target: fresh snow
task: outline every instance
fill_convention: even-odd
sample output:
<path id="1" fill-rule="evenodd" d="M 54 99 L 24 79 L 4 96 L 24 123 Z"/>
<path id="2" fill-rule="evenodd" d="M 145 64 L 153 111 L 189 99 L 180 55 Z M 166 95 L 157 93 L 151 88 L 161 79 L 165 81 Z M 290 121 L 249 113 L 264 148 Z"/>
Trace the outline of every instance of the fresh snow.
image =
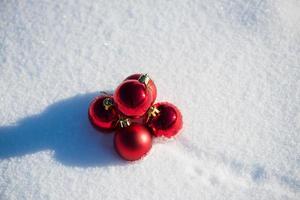
<path id="1" fill-rule="evenodd" d="M 29 199 L 35 200 L 98 199 L 127 200 L 174 199 L 198 199 L 205 200 L 234 199 L 251 200 L 300 199 L 300 2 L 296 0 L 247 0 L 151 1 L 27 0 L 0 0 L 0 200 Z M 126 76 L 137 72 L 149 73 L 158 87 L 158 101 L 170 101 L 181 109 L 184 119 L 184 127 L 179 136 L 171 140 L 155 139 L 151 152 L 144 159 L 132 163 L 121 160 L 113 150 L 112 135 L 105 135 L 93 129 L 87 118 L 88 103 L 102 91 L 112 91 Z"/>

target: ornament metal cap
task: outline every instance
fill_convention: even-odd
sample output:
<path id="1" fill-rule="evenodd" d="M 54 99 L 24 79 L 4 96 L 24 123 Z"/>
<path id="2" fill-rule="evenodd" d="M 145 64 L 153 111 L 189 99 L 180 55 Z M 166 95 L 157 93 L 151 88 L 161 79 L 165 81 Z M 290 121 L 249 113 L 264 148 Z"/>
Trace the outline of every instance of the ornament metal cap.
<path id="1" fill-rule="evenodd" d="M 148 122 L 148 120 L 152 117 L 156 117 L 160 112 L 155 106 L 151 106 L 147 112 L 147 118 L 146 122 Z"/>
<path id="2" fill-rule="evenodd" d="M 123 128 L 127 127 L 131 125 L 131 122 L 129 118 L 121 118 L 118 120 L 118 124 L 120 124 L 120 127 Z"/>
<path id="3" fill-rule="evenodd" d="M 112 106 L 113 106 L 113 99 L 109 97 L 105 98 L 103 101 L 103 105 L 106 111 L 107 110 Z"/>
<path id="4" fill-rule="evenodd" d="M 146 85 L 148 85 L 149 81 L 151 80 L 148 74 L 146 73 L 147 74 L 143 74 L 139 77 L 138 81 Z"/>

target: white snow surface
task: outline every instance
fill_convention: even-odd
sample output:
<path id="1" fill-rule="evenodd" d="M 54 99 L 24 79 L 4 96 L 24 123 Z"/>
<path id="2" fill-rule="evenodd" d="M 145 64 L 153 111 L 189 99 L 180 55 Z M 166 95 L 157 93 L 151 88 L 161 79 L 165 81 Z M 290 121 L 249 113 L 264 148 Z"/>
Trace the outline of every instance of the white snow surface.
<path id="1" fill-rule="evenodd" d="M 51 199 L 118 199 L 122 200 L 159 199 L 200 199 L 204 200 L 235 199 L 285 199 L 300 199 L 300 0 L 212 0 L 144 1 L 34 0 L 30 1 L 0 0 L 0 196 L 0 200 L 27 199 L 40 200 Z M 156 139 L 148 156 L 137 162 L 127 162 L 120 159 L 113 149 L 113 134 L 105 135 L 93 129 L 87 118 L 87 109 L 90 101 L 102 91 L 112 91 L 127 76 L 135 72 L 149 73 L 158 87 L 158 101 L 170 101 L 181 109 L 184 119 L 184 127 L 179 136 L 171 140 Z"/>

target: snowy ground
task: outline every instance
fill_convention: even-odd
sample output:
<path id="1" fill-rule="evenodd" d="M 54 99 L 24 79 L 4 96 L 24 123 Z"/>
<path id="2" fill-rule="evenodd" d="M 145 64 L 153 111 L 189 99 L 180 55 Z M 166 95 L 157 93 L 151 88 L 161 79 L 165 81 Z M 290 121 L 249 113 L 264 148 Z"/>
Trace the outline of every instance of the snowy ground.
<path id="1" fill-rule="evenodd" d="M 181 199 L 217 199 L 300 199 L 300 2 L 296 0 L 266 0 L 138 1 L 98 1 L 28 0 L 24 1 L 0 0 L 0 199 L 81 199 Z M 171 101 L 181 108 L 184 118 L 184 129 L 179 137 L 170 141 L 156 141 L 149 155 L 139 162 L 129 163 L 120 159 L 113 150 L 112 137 L 96 133 L 87 120 L 87 107 L 92 98 L 101 90 L 113 90 L 122 79 L 135 72 L 148 72 L 156 82 L 158 89 L 158 100 Z"/>

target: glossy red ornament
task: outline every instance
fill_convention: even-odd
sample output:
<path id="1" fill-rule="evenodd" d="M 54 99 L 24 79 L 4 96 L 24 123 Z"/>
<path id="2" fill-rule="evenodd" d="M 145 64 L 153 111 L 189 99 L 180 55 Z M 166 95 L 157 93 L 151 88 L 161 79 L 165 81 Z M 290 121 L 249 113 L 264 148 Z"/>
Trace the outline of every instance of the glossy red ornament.
<path id="1" fill-rule="evenodd" d="M 115 128 L 116 123 L 118 120 L 118 114 L 115 107 L 113 103 L 113 97 L 111 96 L 102 95 L 95 98 L 91 103 L 89 107 L 88 113 L 89 119 L 93 126 L 103 132 L 109 132 L 114 130 Z"/>
<path id="2" fill-rule="evenodd" d="M 149 110 L 148 112 L 147 123 L 148 126 L 151 130 L 154 136 L 164 136 L 169 138 L 176 135 L 182 127 L 182 117 L 181 113 L 177 107 L 170 103 L 166 102 L 161 102 L 163 103 L 157 103 L 152 106 Z"/>
<path id="3" fill-rule="evenodd" d="M 116 131 L 114 138 L 114 145 L 117 152 L 120 156 L 126 160 L 131 161 L 137 160 L 141 158 L 146 154 L 148 153 L 152 146 L 152 138 L 151 134 L 148 129 L 144 126 L 140 124 L 134 123 L 132 123 L 132 124 L 126 127 L 120 128 Z"/>
<path id="4" fill-rule="evenodd" d="M 137 118 L 143 116 L 147 111 L 151 105 L 153 100 L 150 91 L 147 87 L 146 83 L 141 80 L 126 80 L 119 85 L 114 94 L 114 97 L 115 103 L 119 111 L 125 115 L 130 117 Z"/>
<path id="5" fill-rule="evenodd" d="M 153 80 L 149 78 L 149 82 L 148 82 L 147 86 L 151 94 L 152 98 L 152 105 L 155 101 L 157 96 L 157 90 L 156 85 L 155 85 Z M 138 80 L 145 74 L 140 74 L 136 73 L 138 74 L 133 74 L 127 77 L 124 81 L 129 80 Z"/>

